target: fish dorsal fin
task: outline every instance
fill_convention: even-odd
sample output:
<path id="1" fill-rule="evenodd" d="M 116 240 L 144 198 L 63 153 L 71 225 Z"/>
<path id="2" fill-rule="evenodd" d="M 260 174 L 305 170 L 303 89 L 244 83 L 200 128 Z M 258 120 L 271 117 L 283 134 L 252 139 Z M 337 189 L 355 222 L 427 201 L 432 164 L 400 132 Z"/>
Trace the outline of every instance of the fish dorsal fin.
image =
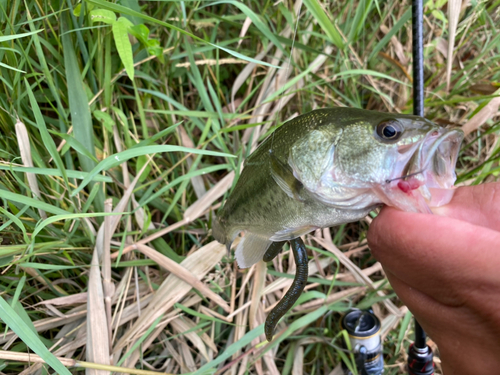
<path id="1" fill-rule="evenodd" d="M 316 191 L 319 183 L 325 171 L 332 168 L 334 160 L 334 153 L 335 147 L 342 133 L 342 128 L 330 129 L 321 128 L 311 131 L 310 133 L 296 142 L 291 148 L 288 162 L 294 172 L 292 172 L 305 188 L 312 192 Z"/>
<path id="2" fill-rule="evenodd" d="M 239 268 L 248 268 L 262 259 L 268 248 L 271 245 L 272 241 L 270 241 L 268 237 L 261 236 L 248 231 L 238 244 L 235 255 Z"/>
<path id="3" fill-rule="evenodd" d="M 303 200 L 300 195 L 300 191 L 302 190 L 303 186 L 301 182 L 296 179 L 290 166 L 284 163 L 271 153 L 270 154 L 271 176 L 281 189 L 290 197 L 294 199 L 302 201 Z"/>

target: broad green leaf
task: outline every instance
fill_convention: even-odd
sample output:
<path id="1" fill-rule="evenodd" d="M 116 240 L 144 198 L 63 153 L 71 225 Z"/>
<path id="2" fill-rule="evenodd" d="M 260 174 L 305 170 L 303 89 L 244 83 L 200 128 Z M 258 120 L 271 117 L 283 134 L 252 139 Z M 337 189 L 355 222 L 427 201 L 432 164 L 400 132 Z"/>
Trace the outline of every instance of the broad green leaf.
<path id="1" fill-rule="evenodd" d="M 163 49 L 160 45 L 159 41 L 155 39 L 148 39 L 146 48 L 148 52 L 148 54 L 156 56 L 160 61 L 162 63 L 166 62 L 165 61 L 164 55 L 163 53 Z"/>
<path id="2" fill-rule="evenodd" d="M 81 13 L 81 9 L 82 5 L 81 3 L 77 5 L 73 10 L 73 15 L 76 15 L 74 16 L 79 17 Z"/>
<path id="3" fill-rule="evenodd" d="M 98 120 L 105 126 L 106 130 L 112 134 L 113 130 L 113 127 L 115 123 L 111 116 L 107 113 L 100 110 L 97 110 L 93 112 L 94 117 Z"/>
<path id="4" fill-rule="evenodd" d="M 71 375 L 71 373 L 47 348 L 42 342 L 36 333 L 33 332 L 26 324 L 15 310 L 6 302 L 2 296 L 0 296 L 0 319 L 16 333 L 27 346 L 37 354 L 54 370 L 61 375 Z"/>
<path id="5" fill-rule="evenodd" d="M 128 77 L 132 80 L 134 79 L 134 73 L 133 58 L 132 47 L 129 39 L 128 30 L 133 24 L 129 20 L 124 17 L 120 17 L 117 21 L 113 23 L 112 28 L 113 35 L 115 43 L 118 53 L 127 73 Z"/>
<path id="6" fill-rule="evenodd" d="M 149 29 L 143 24 L 137 24 L 139 25 L 134 25 L 129 28 L 129 33 L 136 37 L 141 44 L 146 45 L 148 41 L 149 35 Z"/>
<path id="7" fill-rule="evenodd" d="M 116 22 L 116 17 L 115 13 L 109 10 L 103 9 L 95 9 L 91 11 L 90 11 L 89 15 L 92 23 L 99 22 L 101 22 L 112 25 Z"/>
<path id="8" fill-rule="evenodd" d="M 74 8 L 73 13 L 76 17 L 80 17 L 82 5 L 82 3 L 80 3 Z M 87 6 L 85 7 L 86 13 L 84 14 L 87 14 L 94 9 L 94 5 L 92 4 L 87 4 Z M 56 13 L 52 13 L 49 15 L 53 15 Z M 64 9 L 60 11 L 67 11 Z"/>

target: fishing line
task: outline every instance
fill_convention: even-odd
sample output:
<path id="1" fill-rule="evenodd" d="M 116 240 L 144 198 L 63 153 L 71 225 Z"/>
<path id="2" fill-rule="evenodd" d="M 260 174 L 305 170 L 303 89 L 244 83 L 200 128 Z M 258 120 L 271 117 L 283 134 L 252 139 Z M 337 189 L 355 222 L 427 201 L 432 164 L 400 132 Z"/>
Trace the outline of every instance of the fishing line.
<path id="1" fill-rule="evenodd" d="M 423 170 L 409 174 L 402 176 L 391 179 L 388 179 L 385 181 L 388 185 L 391 182 L 401 179 L 406 179 L 406 178 L 415 176 L 424 172 L 425 170 L 424 168 Z"/>

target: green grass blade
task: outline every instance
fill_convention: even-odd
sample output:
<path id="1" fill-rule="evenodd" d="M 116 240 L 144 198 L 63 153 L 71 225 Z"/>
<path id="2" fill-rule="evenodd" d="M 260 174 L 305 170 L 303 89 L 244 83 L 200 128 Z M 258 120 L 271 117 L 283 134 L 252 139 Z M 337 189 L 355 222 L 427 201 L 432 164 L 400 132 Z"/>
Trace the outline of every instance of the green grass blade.
<path id="1" fill-rule="evenodd" d="M 157 145 L 155 146 L 150 146 L 133 148 L 110 156 L 103 160 L 97 165 L 74 191 L 73 190 L 72 196 L 76 195 L 79 192 L 91 181 L 92 177 L 104 170 L 107 170 L 116 166 L 134 157 L 137 157 L 143 155 L 167 152 L 183 152 L 210 156 L 231 157 L 236 157 L 236 156 L 220 152 L 189 148 L 180 146 L 168 145 Z"/>
<path id="2" fill-rule="evenodd" d="M 387 45 L 391 38 L 393 36 L 404 26 L 411 17 L 411 8 L 409 8 L 398 21 L 391 29 L 377 44 L 369 56 L 368 60 L 371 60 L 376 57 L 379 52 Z"/>
<path id="3" fill-rule="evenodd" d="M 344 49 L 344 43 L 341 36 L 335 27 L 333 22 L 330 20 L 320 4 L 317 0 L 304 0 L 304 3 L 310 12 L 317 21 L 325 33 L 329 38 L 333 44 L 337 46 L 340 49 Z"/>
<path id="4" fill-rule="evenodd" d="M 82 218 L 93 217 L 98 217 L 118 215 L 127 214 L 125 213 L 77 213 L 79 214 L 56 215 L 48 218 L 37 224 L 33 232 L 32 237 L 32 241 L 33 243 L 37 234 L 47 226 L 58 221 L 65 220 L 74 220 Z"/>
<path id="5" fill-rule="evenodd" d="M 26 89 L 37 125 L 39 131 L 44 145 L 54 161 L 60 172 L 65 182 L 67 188 L 69 189 L 69 185 L 66 174 L 65 167 L 55 145 L 53 140 L 48 131 L 40 109 L 33 93 L 30 86 L 26 80 L 24 80 Z"/>
<path id="6" fill-rule="evenodd" d="M 211 45 L 212 47 L 220 49 L 237 58 L 260 65 L 262 65 L 279 69 L 280 67 L 261 61 L 254 59 L 232 50 L 210 42 L 208 42 L 197 36 L 169 23 L 165 22 L 135 11 L 123 6 L 102 0 L 85 0 L 88 2 L 113 11 L 131 16 L 140 18 L 176 31 L 182 34 L 190 37 L 200 42 Z"/>
<path id="7" fill-rule="evenodd" d="M 30 173 L 42 175 L 51 176 L 62 177 L 61 171 L 57 169 L 47 168 L 28 167 L 24 167 L 5 165 L 0 165 L 0 170 L 5 170 L 24 173 Z M 82 180 L 88 176 L 88 172 L 79 171 L 71 170 L 65 170 L 67 177 L 71 178 L 80 179 Z M 107 182 L 109 183 L 113 181 L 110 177 L 100 175 L 96 175 L 91 179 L 94 181 L 103 182 Z"/>
<path id="8" fill-rule="evenodd" d="M 30 241 L 26 231 L 26 229 L 21 220 L 15 215 L 14 215 L 6 210 L 4 208 L 0 207 L 0 213 L 1 213 L 9 218 L 12 222 L 16 224 L 16 225 L 22 232 L 25 243 L 29 243 Z"/>
<path id="9" fill-rule="evenodd" d="M 247 333 L 239 340 L 226 348 L 224 352 L 219 354 L 216 359 L 206 364 L 190 375 L 203 375 L 214 372 L 211 370 L 228 359 L 234 354 L 238 351 L 241 350 L 249 344 L 255 339 L 264 333 L 263 328 L 264 324 L 262 324 Z"/>
<path id="10" fill-rule="evenodd" d="M 70 34 L 66 34 L 61 37 L 63 45 L 64 59 L 64 63 L 66 70 L 66 76 L 68 88 L 69 105 L 70 109 L 74 137 L 86 148 L 88 152 L 95 156 L 93 133 L 91 115 L 90 109 L 88 103 L 88 99 L 84 89 L 84 85 L 74 49 L 74 43 L 72 43 Z M 89 172 L 95 166 L 95 162 L 91 159 L 84 155 L 78 153 L 78 157 L 83 170 Z"/>
<path id="11" fill-rule="evenodd" d="M 25 75 L 26 71 L 21 70 L 8 65 L 0 62 L 0 66 L 6 68 L 20 73 L 24 73 Z"/>
<path id="12" fill-rule="evenodd" d="M 262 33 L 266 37 L 276 46 L 286 54 L 289 52 L 284 49 L 282 45 L 277 37 L 261 19 L 261 18 L 247 6 L 241 2 L 228 0 L 224 0 L 222 1 L 217 1 L 205 6 L 213 6 L 219 4 L 230 4 L 240 9 L 252 22 Z"/>
<path id="13" fill-rule="evenodd" d="M 148 328 L 146 332 L 140 337 L 120 359 L 117 363 L 117 366 L 119 366 L 136 350 L 153 331 L 157 326 L 161 320 L 163 316 L 163 314 L 157 318 Z"/>
<path id="14" fill-rule="evenodd" d="M 22 319 L 10 305 L 0 296 L 0 319 L 11 328 L 13 332 L 15 332 L 27 346 L 37 354 L 53 369 L 61 375 L 71 375 L 71 373 L 47 348 L 36 334 L 26 325 Z"/>
<path id="15" fill-rule="evenodd" d="M 5 190 L 0 188 L 0 198 L 4 198 L 4 199 L 20 203 L 34 208 L 41 209 L 49 213 L 65 215 L 70 214 L 70 212 L 64 210 L 41 201 Z"/>
<path id="16" fill-rule="evenodd" d="M 375 71 L 367 69 L 351 69 L 353 70 L 349 70 L 341 72 L 334 74 L 338 77 L 345 76 L 353 75 L 351 76 L 364 75 L 368 75 L 379 78 L 387 79 L 392 81 L 406 86 L 410 86 L 409 84 L 402 81 L 386 74 L 385 74 Z"/>
<path id="17" fill-rule="evenodd" d="M 203 320 L 207 320 L 217 322 L 223 324 L 236 325 L 233 323 L 229 323 L 223 320 L 201 313 L 197 312 L 197 311 L 190 308 L 186 307 L 179 303 L 175 303 L 173 308 L 178 308 L 186 313 L 199 318 Z"/>
<path id="18" fill-rule="evenodd" d="M 405 336 L 405 334 L 409 325 L 411 321 L 412 315 L 410 311 L 407 311 L 401 323 L 401 327 L 400 328 L 396 345 L 394 354 L 395 352 L 396 356 L 399 352 Z"/>
<path id="19" fill-rule="evenodd" d="M 348 36 L 348 39 L 351 44 L 356 42 L 361 31 L 365 26 L 366 19 L 371 9 L 374 0 L 361 0 L 359 4 L 357 5 L 356 9 L 356 13 L 354 18 L 351 24 L 351 29 Z"/>
<path id="20" fill-rule="evenodd" d="M 29 268 L 41 270 L 55 271 L 62 270 L 67 270 L 81 268 L 81 266 L 68 266 L 49 264 L 44 263 L 28 262 L 23 262 L 18 265 L 24 268 Z"/>
<path id="21" fill-rule="evenodd" d="M 83 144 L 78 141 L 78 139 L 72 136 L 65 133 L 61 133 L 54 131 L 49 131 L 50 133 L 55 135 L 61 138 L 66 141 L 67 145 L 68 145 L 75 150 L 79 154 L 83 155 L 90 159 L 96 163 L 98 163 L 98 161 L 96 157 L 89 152 Z"/>
<path id="22" fill-rule="evenodd" d="M 8 35 L 0 36 L 0 43 L 3 42 L 7 41 L 21 38 L 32 35 L 37 34 L 43 31 L 43 29 L 42 29 L 34 31 L 20 34 L 12 35 Z"/>

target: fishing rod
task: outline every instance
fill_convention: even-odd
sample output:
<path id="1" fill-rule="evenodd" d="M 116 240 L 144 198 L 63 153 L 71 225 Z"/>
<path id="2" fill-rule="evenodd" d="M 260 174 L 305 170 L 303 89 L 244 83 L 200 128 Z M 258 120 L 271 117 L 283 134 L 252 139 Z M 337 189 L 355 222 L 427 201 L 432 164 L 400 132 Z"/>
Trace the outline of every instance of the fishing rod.
<path id="1" fill-rule="evenodd" d="M 352 310 L 342 318 L 341 325 L 347 332 L 353 348 L 358 372 L 362 375 L 378 375 L 383 373 L 383 354 L 380 333 L 380 323 L 377 317 L 370 311 Z M 412 46 L 413 68 L 413 114 L 424 118 L 424 96 L 423 19 L 423 0 L 412 0 Z M 415 340 L 408 349 L 407 370 L 408 375 L 434 375 L 433 353 L 431 348 L 426 343 L 426 334 L 418 321 L 414 319 Z M 344 375 L 352 373 L 344 366 Z"/>
<path id="2" fill-rule="evenodd" d="M 424 68 L 423 45 L 423 0 L 412 0 L 412 47 L 413 69 L 413 114 L 424 118 Z M 415 318 L 414 320 L 415 341 L 410 346 L 408 350 L 407 369 L 409 375 L 430 375 L 434 374 L 433 354 L 432 350 L 426 343 L 426 333 Z"/>

